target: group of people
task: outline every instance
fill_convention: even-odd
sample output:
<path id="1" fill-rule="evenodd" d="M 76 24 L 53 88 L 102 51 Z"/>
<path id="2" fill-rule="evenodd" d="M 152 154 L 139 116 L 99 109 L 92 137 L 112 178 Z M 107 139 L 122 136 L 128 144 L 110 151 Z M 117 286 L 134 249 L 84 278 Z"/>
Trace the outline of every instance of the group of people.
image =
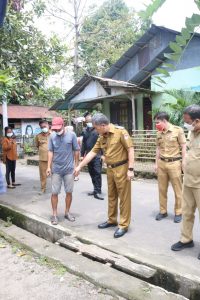
<path id="1" fill-rule="evenodd" d="M 159 198 L 160 206 L 160 212 L 156 215 L 156 220 L 159 221 L 167 217 L 167 193 L 169 181 L 171 182 L 175 196 L 175 203 L 174 210 L 175 214 L 173 222 L 178 223 L 182 221 L 181 228 L 181 237 L 179 241 L 171 246 L 171 250 L 178 251 L 188 248 L 194 247 L 193 236 L 193 229 L 196 209 L 197 207 L 200 215 L 200 106 L 195 104 L 186 107 L 183 113 L 184 126 L 188 131 L 188 141 L 186 140 L 184 132 L 182 128 L 169 123 L 169 117 L 167 113 L 163 112 L 157 113 L 154 118 L 156 127 L 158 131 L 157 137 L 156 160 L 155 170 L 158 175 Z M 199 253 L 198 259 L 200 259 L 200 255 Z"/>
<path id="2" fill-rule="evenodd" d="M 84 115 L 85 123 L 85 127 L 82 133 L 82 137 L 81 148 L 76 135 L 72 129 L 64 126 L 64 120 L 60 117 L 53 118 L 51 128 L 52 133 L 50 135 L 48 122 L 43 119 L 40 123 L 41 133 L 36 136 L 36 145 L 39 150 L 39 165 L 41 184 L 41 192 L 44 193 L 46 189 L 46 181 L 48 176 L 51 176 L 51 182 L 52 194 L 51 196 L 52 210 L 51 224 L 58 225 L 58 215 L 57 210 L 58 200 L 58 196 L 61 190 L 62 182 L 64 183 L 65 196 L 65 208 L 64 217 L 71 222 L 75 221 L 75 217 L 70 213 L 70 209 L 72 201 L 72 195 L 74 184 L 74 179 L 78 177 L 80 169 L 86 165 L 88 166 L 88 170 L 93 184 L 93 190 L 87 195 L 99 200 L 104 200 L 102 193 L 102 163 L 105 162 L 107 166 L 108 184 L 108 196 L 109 200 L 108 211 L 108 220 L 98 226 L 101 229 L 113 226 L 117 226 L 118 204 L 118 200 L 120 197 L 120 219 L 119 226 L 115 232 L 114 237 L 121 237 L 127 232 L 131 217 L 131 180 L 134 175 L 133 171 L 134 155 L 132 140 L 128 133 L 124 128 L 110 124 L 106 116 L 100 113 L 96 114 L 92 117 L 88 111 Z"/>
<path id="3" fill-rule="evenodd" d="M 39 165 L 42 194 L 46 189 L 46 177 L 51 175 L 51 185 L 52 191 L 51 200 L 53 213 L 51 220 L 53 225 L 58 225 L 58 216 L 57 212 L 58 198 L 63 181 L 66 195 L 65 200 L 66 204 L 64 216 L 67 220 L 72 222 L 76 219 L 70 212 L 74 182 L 74 178 L 79 176 L 79 173 L 84 166 L 88 165 L 88 169 L 93 185 L 93 191 L 87 195 L 93 196 L 99 200 L 104 200 L 101 192 L 102 184 L 101 174 L 103 161 L 107 167 L 108 199 L 108 220 L 98 225 L 99 230 L 111 227 L 117 227 L 114 233 L 115 238 L 122 237 L 128 230 L 131 219 L 131 181 L 134 177 L 134 149 L 132 139 L 126 130 L 122 127 L 111 124 L 105 115 L 98 113 L 92 116 L 87 111 L 84 115 L 86 126 L 82 134 L 82 143 L 81 147 L 73 130 L 65 127 L 62 117 L 55 117 L 52 121 L 51 132 L 50 134 L 48 122 L 43 119 L 40 123 L 41 133 L 37 135 L 35 141 L 39 151 Z M 160 209 L 155 220 L 160 221 L 167 217 L 167 193 L 169 182 L 171 182 L 175 195 L 174 222 L 178 223 L 182 221 L 180 241 L 172 245 L 171 249 L 177 251 L 194 246 L 192 234 L 196 207 L 200 211 L 200 105 L 191 105 L 185 109 L 183 116 L 189 135 L 188 142 L 182 128 L 169 123 L 169 115 L 165 112 L 159 112 L 154 116 L 155 126 L 157 130 L 155 173 L 157 171 Z M 15 141 L 11 134 L 12 130 L 8 128 L 2 150 L 7 153 L 5 158 L 7 186 L 12 188 L 16 187 L 14 171 L 16 160 Z M 118 223 L 118 203 L 120 217 Z M 11 183 L 9 180 L 11 173 Z"/>

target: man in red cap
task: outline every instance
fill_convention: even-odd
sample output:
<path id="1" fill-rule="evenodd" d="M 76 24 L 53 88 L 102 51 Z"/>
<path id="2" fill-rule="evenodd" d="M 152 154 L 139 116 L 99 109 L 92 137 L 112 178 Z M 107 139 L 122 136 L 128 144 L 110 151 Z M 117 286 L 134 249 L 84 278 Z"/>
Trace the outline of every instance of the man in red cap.
<path id="1" fill-rule="evenodd" d="M 53 214 L 51 221 L 52 225 L 57 225 L 58 223 L 57 211 L 58 197 L 59 192 L 60 194 L 62 182 L 64 182 L 64 187 L 66 195 L 65 201 L 66 203 L 65 214 L 65 218 L 72 222 L 76 219 L 69 212 L 72 201 L 72 194 L 73 190 L 74 178 L 73 171 L 74 173 L 74 167 L 78 165 L 79 155 L 79 147 L 77 142 L 77 138 L 75 133 L 70 131 L 65 131 L 63 118 L 59 117 L 55 117 L 52 121 L 52 126 L 51 128 L 53 132 L 49 138 L 48 153 L 48 161 L 47 176 L 51 175 L 52 179 L 52 194 L 51 199 Z M 75 160 L 75 166 L 73 165 Z"/>

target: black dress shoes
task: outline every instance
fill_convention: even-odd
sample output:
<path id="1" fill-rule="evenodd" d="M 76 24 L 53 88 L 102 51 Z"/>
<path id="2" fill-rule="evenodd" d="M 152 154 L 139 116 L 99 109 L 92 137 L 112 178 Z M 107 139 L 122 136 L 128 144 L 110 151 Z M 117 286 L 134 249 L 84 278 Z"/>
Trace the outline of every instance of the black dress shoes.
<path id="1" fill-rule="evenodd" d="M 174 218 L 174 223 L 180 223 L 182 220 L 182 215 L 175 215 Z"/>
<path id="2" fill-rule="evenodd" d="M 125 229 L 119 228 L 115 231 L 114 236 L 114 238 L 119 238 L 123 236 L 128 230 L 129 229 Z"/>
<path id="3" fill-rule="evenodd" d="M 94 198 L 98 199 L 99 200 L 104 200 L 104 198 L 100 195 L 102 194 L 94 193 Z"/>
<path id="4" fill-rule="evenodd" d="M 89 191 L 88 196 L 93 196 L 94 194 L 94 192 L 90 192 Z"/>
<path id="5" fill-rule="evenodd" d="M 99 224 L 98 227 L 99 229 L 103 229 L 111 227 L 113 227 L 117 226 L 117 224 L 109 223 L 106 221 L 106 222 Z"/>
<path id="6" fill-rule="evenodd" d="M 158 213 L 156 216 L 155 220 L 159 221 L 167 217 L 169 215 L 167 213 L 161 214 L 163 213 Z"/>
<path id="7" fill-rule="evenodd" d="M 171 246 L 171 250 L 176 251 L 180 251 L 186 248 L 190 248 L 194 247 L 194 242 L 192 241 L 185 243 L 183 243 L 180 241 L 176 243 Z"/>

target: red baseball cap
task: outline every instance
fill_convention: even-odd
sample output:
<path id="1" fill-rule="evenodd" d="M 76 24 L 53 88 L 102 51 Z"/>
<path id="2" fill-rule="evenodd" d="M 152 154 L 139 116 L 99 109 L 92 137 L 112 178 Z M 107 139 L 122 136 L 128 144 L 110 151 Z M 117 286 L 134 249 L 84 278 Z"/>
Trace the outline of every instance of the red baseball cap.
<path id="1" fill-rule="evenodd" d="M 56 129 L 57 130 L 61 129 L 64 124 L 64 119 L 63 121 L 62 117 L 54 117 L 52 121 L 52 125 L 51 128 L 52 130 Z"/>

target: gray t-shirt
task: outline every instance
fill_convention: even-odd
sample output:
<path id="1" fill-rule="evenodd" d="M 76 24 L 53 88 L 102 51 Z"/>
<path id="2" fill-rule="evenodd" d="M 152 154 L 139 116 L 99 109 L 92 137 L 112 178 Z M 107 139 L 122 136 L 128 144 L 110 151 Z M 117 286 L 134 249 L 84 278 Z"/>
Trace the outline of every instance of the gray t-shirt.
<path id="1" fill-rule="evenodd" d="M 74 151 L 80 151 L 79 146 L 77 142 L 77 138 L 75 133 L 73 132 L 65 132 L 64 135 L 59 136 L 54 132 L 50 135 L 49 141 L 48 150 L 52 152 L 53 152 L 53 154 L 52 173 L 54 173 L 59 174 L 63 176 L 67 174 L 72 174 L 74 170 Z"/>

